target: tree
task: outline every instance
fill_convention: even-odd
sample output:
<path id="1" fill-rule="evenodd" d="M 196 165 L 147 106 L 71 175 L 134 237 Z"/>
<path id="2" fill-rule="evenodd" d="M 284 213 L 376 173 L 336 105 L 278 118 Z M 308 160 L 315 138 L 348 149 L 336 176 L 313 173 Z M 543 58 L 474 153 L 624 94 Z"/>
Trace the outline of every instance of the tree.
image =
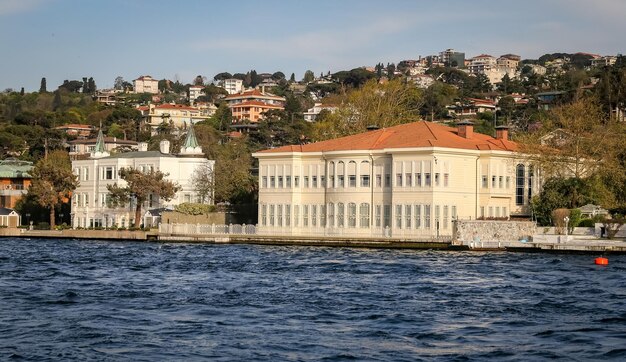
<path id="1" fill-rule="evenodd" d="M 221 72 L 223 73 L 219 73 L 214 76 L 214 80 L 217 81 L 222 81 L 227 79 L 234 78 L 232 77 L 234 76 L 227 72 Z"/>
<path id="2" fill-rule="evenodd" d="M 117 90 L 124 90 L 124 81 L 123 77 L 119 76 L 117 76 L 114 81 L 114 89 Z"/>
<path id="3" fill-rule="evenodd" d="M 73 191 L 79 184 L 77 178 L 72 172 L 70 159 L 68 154 L 64 151 L 57 150 L 50 153 L 48 157 L 38 161 L 32 171 L 32 183 L 28 192 L 34 196 L 42 207 L 50 208 L 50 226 L 53 230 L 55 226 L 55 208 L 60 204 L 68 202 Z"/>
<path id="4" fill-rule="evenodd" d="M 193 82 L 193 85 L 197 85 L 204 86 L 205 80 L 206 82 L 206 77 L 204 77 L 200 75 L 199 75 L 197 76 L 196 76 Z"/>
<path id="5" fill-rule="evenodd" d="M 296 79 L 295 81 L 295 73 L 292 73 L 289 80 L 290 83 L 295 83 Z"/>
<path id="6" fill-rule="evenodd" d="M 282 72 L 278 71 L 274 73 L 273 73 L 271 77 L 271 79 L 277 81 L 285 79 L 285 74 Z"/>
<path id="7" fill-rule="evenodd" d="M 169 175 L 159 171 L 151 170 L 145 173 L 138 169 L 130 168 L 123 168 L 118 172 L 121 179 L 125 181 L 126 186 L 120 186 L 116 183 L 106 186 L 110 194 L 111 205 L 115 207 L 125 205 L 132 201 L 135 203 L 135 208 L 134 227 L 139 227 L 141 222 L 142 208 L 143 203 L 146 202 L 151 195 L 155 196 L 167 201 L 172 199 L 180 189 L 178 185 L 171 181 L 164 178 Z"/>
<path id="8" fill-rule="evenodd" d="M 222 202 L 227 201 L 233 204 L 244 203 L 253 197 L 255 189 L 255 183 L 250 173 L 250 169 L 252 162 L 250 153 L 246 146 L 242 141 L 235 140 L 225 144 L 219 151 L 216 158 L 215 169 L 215 202 Z"/>
<path id="9" fill-rule="evenodd" d="M 213 201 L 215 188 L 214 181 L 214 170 L 213 163 L 208 162 L 195 169 L 191 177 L 191 182 L 194 189 L 200 198 L 202 203 L 208 203 Z"/>
<path id="10" fill-rule="evenodd" d="M 87 93 L 91 94 L 95 94 L 96 90 L 96 85 L 94 79 L 91 77 L 90 77 L 87 82 L 87 87 L 88 91 Z"/>
<path id="11" fill-rule="evenodd" d="M 457 95 L 457 91 L 453 86 L 440 82 L 435 82 L 424 91 L 424 97 L 423 114 L 430 116 L 431 123 L 435 118 L 435 116 L 442 116 L 445 111 L 445 106 L 452 104 L 453 100 Z"/>
<path id="12" fill-rule="evenodd" d="M 303 79 L 303 83 L 309 83 L 313 81 L 315 79 L 315 75 L 314 74 L 311 70 L 306 70 L 308 71 L 305 71 Z"/>
<path id="13" fill-rule="evenodd" d="M 46 87 L 46 79 L 44 76 L 41 80 L 39 93 L 45 93 L 47 92 Z"/>

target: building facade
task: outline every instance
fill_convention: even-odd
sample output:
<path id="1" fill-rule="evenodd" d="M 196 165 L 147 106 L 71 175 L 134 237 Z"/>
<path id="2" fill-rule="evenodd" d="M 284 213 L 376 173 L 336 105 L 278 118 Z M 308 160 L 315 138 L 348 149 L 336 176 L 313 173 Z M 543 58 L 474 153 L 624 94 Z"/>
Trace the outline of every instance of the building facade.
<path id="1" fill-rule="evenodd" d="M 172 153 L 169 149 L 169 142 L 165 140 L 161 142 L 159 151 L 148 151 L 145 143 L 140 144 L 139 151 L 115 154 L 111 154 L 105 149 L 102 132 L 99 133 L 97 146 L 89 159 L 72 161 L 72 168 L 80 183 L 72 195 L 71 218 L 73 227 L 127 227 L 133 225 L 136 205 L 134 201 L 124 207 L 112 207 L 110 203 L 110 195 L 107 189 L 107 185 L 117 184 L 121 186 L 125 186 L 125 181 L 119 177 L 119 170 L 123 168 L 130 168 L 139 169 L 145 172 L 152 170 L 158 170 L 169 175 L 165 178 L 173 181 L 181 187 L 172 200 L 166 201 L 155 196 L 150 198 L 142 206 L 143 211 L 162 208 L 170 208 L 183 202 L 197 202 L 212 203 L 212 199 L 206 200 L 201 200 L 192 183 L 193 174 L 198 168 L 207 167 L 213 169 L 214 161 L 206 159 L 198 144 L 192 126 L 189 130 L 184 144 L 178 153 Z"/>
<path id="2" fill-rule="evenodd" d="M 180 129 L 185 129 L 191 125 L 209 118 L 215 111 L 216 107 L 206 107 L 202 108 L 189 106 L 180 104 L 151 104 L 137 108 L 142 114 L 144 125 L 149 126 L 154 133 L 158 127 L 164 123 L 166 123 Z"/>
<path id="3" fill-rule="evenodd" d="M 278 96 L 255 89 L 253 90 L 243 92 L 229 95 L 224 98 L 231 110 L 233 122 L 249 121 L 255 123 L 263 119 L 264 117 L 264 113 L 270 110 L 283 110 L 286 99 L 283 97 Z"/>
<path id="4" fill-rule="evenodd" d="M 142 76 L 134 80 L 133 81 L 134 93 L 146 93 L 157 94 L 159 93 L 158 84 L 158 80 L 154 79 L 151 76 L 147 75 L 146 76 Z"/>
<path id="5" fill-rule="evenodd" d="M 473 132 L 473 124 L 461 122 L 458 129 L 421 121 L 342 138 L 304 145 L 282 147 L 263 151 L 253 154 L 259 161 L 259 232 L 271 234 L 350 235 L 377 237 L 382 236 L 428 238 L 452 234 L 452 222 L 456 219 L 499 218 L 520 217 L 529 215 L 529 201 L 539 185 L 539 175 L 516 157 L 517 144 L 508 140 L 507 127 L 501 127 L 495 138 Z"/>
<path id="6" fill-rule="evenodd" d="M 0 160 L 0 207 L 9 208 L 13 208 L 20 198 L 27 193 L 27 191 L 31 184 L 32 177 L 30 173 L 33 168 L 32 162 L 25 161 L 14 159 L 8 159 L 6 160 Z"/>
<path id="7" fill-rule="evenodd" d="M 230 79 L 226 79 L 222 81 L 222 86 L 228 93 L 229 94 L 235 94 L 239 93 L 243 91 L 243 80 L 239 79 L 231 78 Z"/>

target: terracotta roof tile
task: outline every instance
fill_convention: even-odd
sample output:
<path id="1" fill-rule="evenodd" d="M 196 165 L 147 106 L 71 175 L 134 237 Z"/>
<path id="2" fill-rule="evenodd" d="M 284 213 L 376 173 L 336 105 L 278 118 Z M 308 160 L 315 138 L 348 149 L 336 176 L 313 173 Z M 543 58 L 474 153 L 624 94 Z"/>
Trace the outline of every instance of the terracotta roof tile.
<path id="1" fill-rule="evenodd" d="M 393 148 L 404 148 L 437 147 L 476 150 L 488 150 L 515 151 L 518 147 L 516 143 L 508 140 L 502 140 L 478 133 L 473 133 L 472 138 L 467 139 L 458 135 L 458 129 L 425 121 L 420 121 L 334 139 L 303 145 L 291 145 L 262 151 L 259 153 L 303 152 L 342 151 L 365 150 L 379 150 Z"/>

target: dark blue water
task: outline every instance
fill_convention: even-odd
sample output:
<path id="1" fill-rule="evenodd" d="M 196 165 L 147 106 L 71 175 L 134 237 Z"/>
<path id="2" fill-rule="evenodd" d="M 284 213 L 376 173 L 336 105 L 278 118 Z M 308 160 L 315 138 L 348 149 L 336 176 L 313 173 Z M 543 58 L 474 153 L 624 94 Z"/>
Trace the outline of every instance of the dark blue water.
<path id="1" fill-rule="evenodd" d="M 0 239 L 0 359 L 55 360 L 206 360 L 312 361 L 371 360 L 375 361 L 466 360 L 626 360 L 626 256 L 612 256 L 608 267 L 593 266 L 593 256 L 533 254 L 378 250 L 335 248 L 170 244 L 123 242 Z"/>

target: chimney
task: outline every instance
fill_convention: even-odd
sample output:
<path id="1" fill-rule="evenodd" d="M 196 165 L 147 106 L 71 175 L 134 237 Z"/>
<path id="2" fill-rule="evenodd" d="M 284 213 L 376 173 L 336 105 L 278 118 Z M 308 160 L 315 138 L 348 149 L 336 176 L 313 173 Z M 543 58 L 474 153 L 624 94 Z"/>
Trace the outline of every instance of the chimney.
<path id="1" fill-rule="evenodd" d="M 508 133 L 509 127 L 507 126 L 501 125 L 503 126 L 497 126 L 496 129 L 496 139 L 507 140 L 508 140 Z"/>
<path id="2" fill-rule="evenodd" d="M 471 121 L 467 120 L 460 121 L 462 122 L 457 123 L 458 129 L 458 134 L 459 136 L 467 139 L 471 139 L 473 136 L 473 124 Z"/>
<path id="3" fill-rule="evenodd" d="M 160 147 L 160 152 L 164 154 L 168 154 L 169 152 L 170 146 L 170 142 L 167 140 L 162 140 L 159 145 Z"/>
<path id="4" fill-rule="evenodd" d="M 148 143 L 144 142 L 140 142 L 139 144 L 138 142 L 138 151 L 141 152 L 146 152 L 148 149 Z"/>

